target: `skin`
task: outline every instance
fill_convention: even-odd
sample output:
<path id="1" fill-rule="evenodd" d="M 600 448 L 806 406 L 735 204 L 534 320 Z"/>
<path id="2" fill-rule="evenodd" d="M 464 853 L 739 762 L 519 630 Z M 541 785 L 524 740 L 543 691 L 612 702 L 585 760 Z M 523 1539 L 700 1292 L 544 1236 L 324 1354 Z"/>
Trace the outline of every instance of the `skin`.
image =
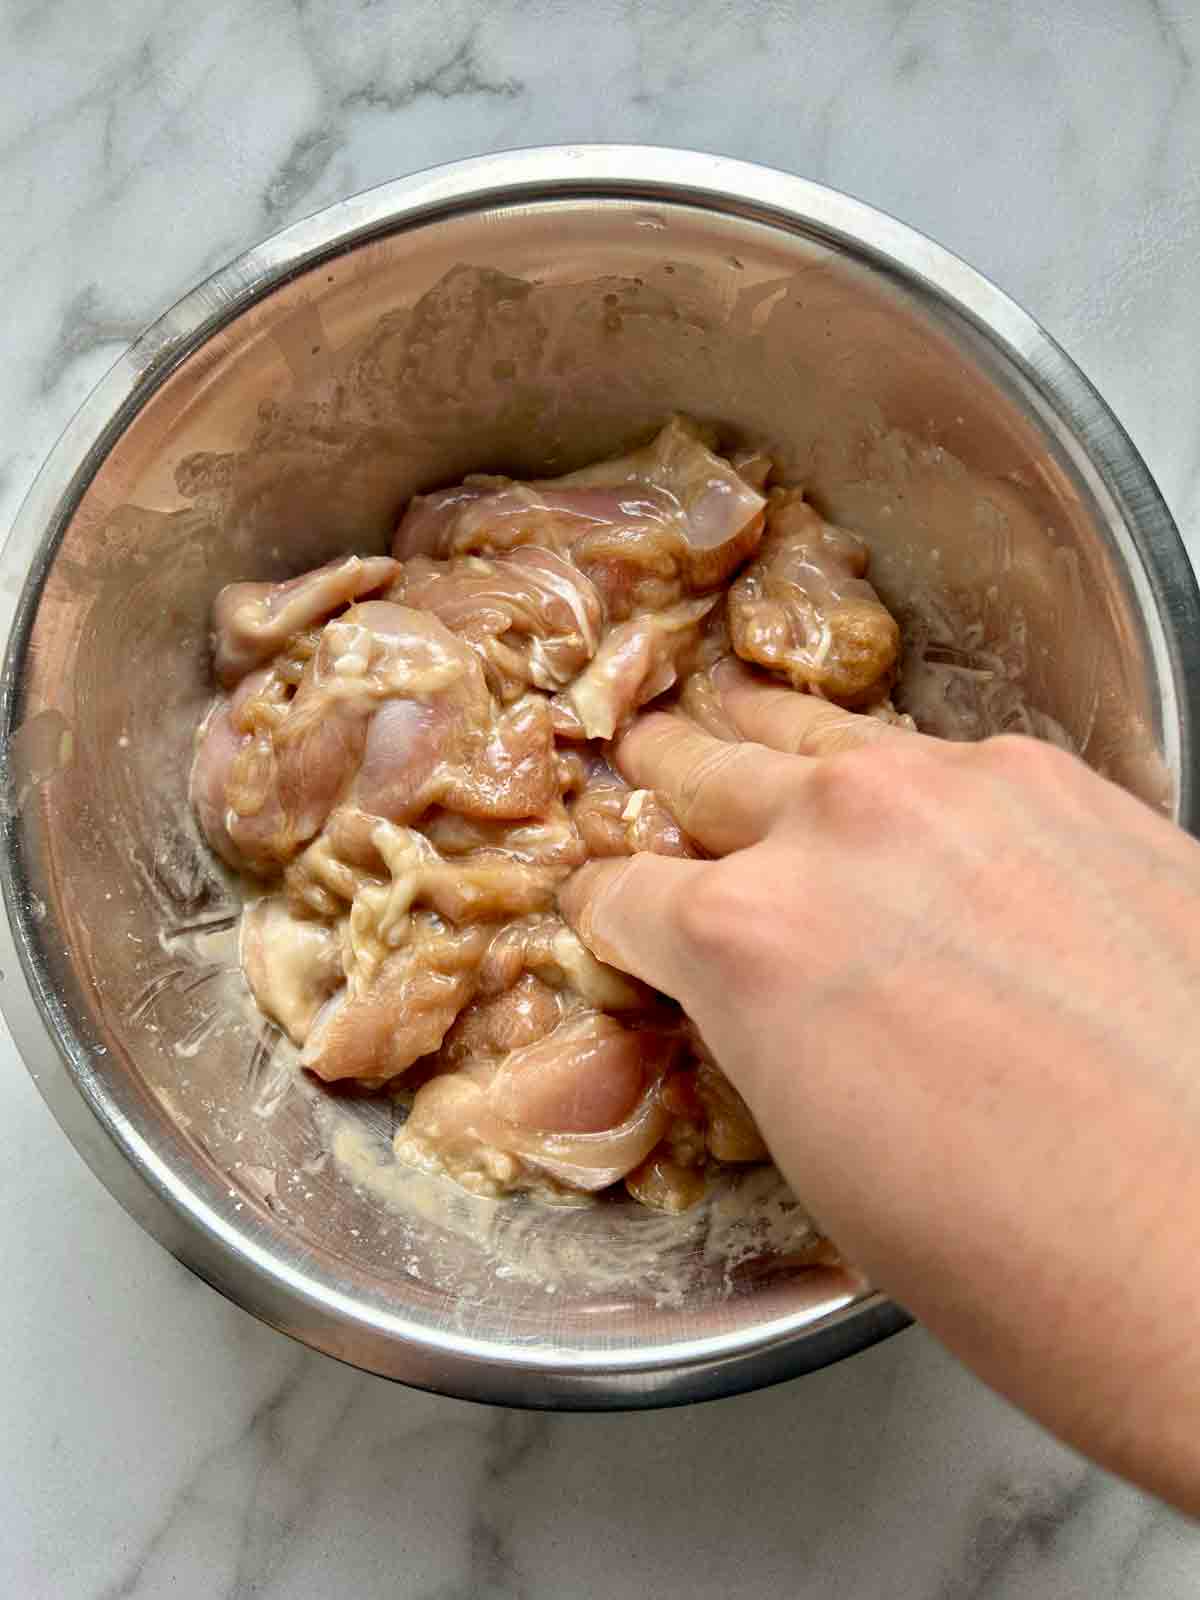
<path id="1" fill-rule="evenodd" d="M 987 1381 L 1075 1447 L 1194 1514 L 1200 1514 L 1200 1078 L 1196 1057 L 1200 992 L 1200 846 L 1149 808 L 1051 746 L 1012 736 L 959 745 L 894 728 L 725 667 L 719 681 L 726 716 L 748 743 L 723 743 L 668 713 L 644 716 L 619 744 L 615 759 L 630 783 L 664 792 L 684 828 L 716 858 L 705 861 L 642 855 L 583 867 L 563 890 L 563 911 L 593 952 L 679 1000 L 751 1107 L 780 1167 L 842 1250 Z"/>

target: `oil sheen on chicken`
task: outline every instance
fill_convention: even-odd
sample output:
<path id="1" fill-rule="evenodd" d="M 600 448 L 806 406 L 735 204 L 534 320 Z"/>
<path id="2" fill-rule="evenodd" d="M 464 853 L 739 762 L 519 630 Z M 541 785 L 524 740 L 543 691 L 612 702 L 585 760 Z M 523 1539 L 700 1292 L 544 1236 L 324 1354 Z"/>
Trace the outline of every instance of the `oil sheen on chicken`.
<path id="1" fill-rule="evenodd" d="M 640 852 L 699 856 L 660 794 L 630 788 L 609 760 L 609 744 L 650 701 L 729 737 L 708 675 L 731 650 L 795 689 L 886 715 L 900 647 L 897 625 L 867 581 L 864 542 L 826 523 L 795 488 L 770 488 L 771 462 L 759 452 L 723 458 L 702 428 L 675 417 L 643 448 L 553 481 L 522 483 L 488 476 L 411 500 L 387 556 L 350 556 L 282 583 L 230 584 L 215 599 L 213 660 L 218 696 L 198 731 L 190 800 L 208 844 L 249 887 L 241 932 L 242 969 L 259 1008 L 290 1037 L 311 1073 L 403 1096 L 411 1107 L 395 1143 L 399 1158 L 491 1195 L 523 1189 L 577 1201 L 622 1182 L 637 1201 L 673 1212 L 697 1202 L 715 1165 L 764 1161 L 768 1153 L 744 1103 L 676 1005 L 594 959 L 556 912 L 560 885 L 585 860 Z"/>

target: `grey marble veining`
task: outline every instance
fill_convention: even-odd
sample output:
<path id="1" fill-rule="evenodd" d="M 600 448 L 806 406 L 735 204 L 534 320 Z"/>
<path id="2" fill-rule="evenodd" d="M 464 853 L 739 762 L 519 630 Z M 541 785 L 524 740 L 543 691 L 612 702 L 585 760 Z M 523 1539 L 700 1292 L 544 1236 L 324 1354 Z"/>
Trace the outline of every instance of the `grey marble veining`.
<path id="1" fill-rule="evenodd" d="M 0 393 L 0 521 L 8 522 L 45 452 L 94 381 L 141 327 L 196 280 L 266 233 L 344 194 L 434 162 L 515 145 L 596 138 L 685 144 L 759 160 L 830 182 L 898 214 L 979 265 L 1042 319 L 1102 389 L 1147 457 L 1195 551 L 1200 553 L 1200 13 L 1185 0 L 1034 0 L 1031 4 L 869 0 L 790 5 L 781 0 L 388 4 L 375 0 L 123 0 L 8 0 L 0 12 L 0 283 L 8 312 Z M 391 1387 L 298 1349 L 220 1300 L 138 1231 L 88 1174 L 50 1120 L 3 1034 L 0 1105 L 7 1155 L 0 1167 L 0 1416 L 0 1594 L 35 1600 L 138 1596 L 477 1600 L 636 1595 L 892 1600 L 1166 1600 L 1200 1593 L 1200 1530 L 1080 1461 L 984 1390 L 919 1331 L 782 1389 L 699 1408 L 643 1416 L 551 1417 L 488 1410 Z"/>

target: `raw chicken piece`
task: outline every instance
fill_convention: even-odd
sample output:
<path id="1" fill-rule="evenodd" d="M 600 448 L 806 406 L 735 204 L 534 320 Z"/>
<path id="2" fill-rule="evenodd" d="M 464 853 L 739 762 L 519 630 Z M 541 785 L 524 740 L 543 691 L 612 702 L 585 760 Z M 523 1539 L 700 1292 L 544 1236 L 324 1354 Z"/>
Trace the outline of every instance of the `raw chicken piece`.
<path id="1" fill-rule="evenodd" d="M 564 695 L 554 696 L 551 702 L 552 722 L 555 737 L 561 740 L 585 742 L 587 737 L 581 718 Z"/>
<path id="2" fill-rule="evenodd" d="M 374 714 L 351 795 L 359 810 L 397 822 L 412 822 L 435 805 L 467 816 L 515 821 L 538 816 L 553 806 L 558 794 L 551 712 L 545 698 L 527 695 L 496 715 L 488 702 L 475 701 L 468 710 L 448 697 L 430 700 L 387 700 Z"/>
<path id="3" fill-rule="evenodd" d="M 444 1040 L 439 1059 L 449 1070 L 481 1061 L 497 1060 L 509 1052 L 538 1042 L 557 1027 L 570 1003 L 560 990 L 552 987 L 531 973 L 523 973 L 510 989 L 501 993 L 475 999 L 462 1012 Z"/>
<path id="4" fill-rule="evenodd" d="M 655 993 L 639 982 L 598 961 L 558 915 L 540 915 L 512 921 L 497 933 L 480 968 L 479 989 L 485 995 L 507 991 L 516 983 L 521 973 L 529 970 L 551 985 L 568 991 L 596 1010 L 623 1013 L 655 1008 Z"/>
<path id="5" fill-rule="evenodd" d="M 192 777 L 193 804 L 209 841 L 232 866 L 264 873 L 284 864 L 315 836 L 344 794 L 359 811 L 399 822 L 412 820 L 436 802 L 483 815 L 518 818 L 533 815 L 557 796 L 550 712 L 544 701 L 525 698 L 496 719 L 480 665 L 469 647 L 430 614 L 386 602 L 367 602 L 328 624 L 292 698 L 272 672 L 251 674 L 205 724 Z"/>
<path id="6" fill-rule="evenodd" d="M 431 614 L 388 601 L 374 600 L 356 604 L 322 630 L 321 644 L 305 682 L 321 690 L 329 702 L 343 697 L 374 710 L 375 704 L 394 697 L 429 702 L 447 699 L 466 717 L 469 725 L 485 725 L 490 709 L 490 697 L 478 662 L 468 647 Z"/>
<path id="7" fill-rule="evenodd" d="M 611 777 L 607 780 L 599 775 L 594 782 L 589 782 L 572 804 L 571 812 L 573 821 L 585 843 L 590 857 L 599 859 L 625 856 L 634 853 L 628 834 L 624 813 L 633 791 L 620 777 L 609 769 Z"/>
<path id="8" fill-rule="evenodd" d="M 475 921 L 496 921 L 550 910 L 554 906 L 558 889 L 568 875 L 569 869 L 534 865 L 497 855 L 484 855 L 455 862 L 441 861 L 424 869 L 417 897 L 451 922 L 459 923 Z"/>
<path id="9" fill-rule="evenodd" d="M 640 1100 L 645 1086 L 647 1061 L 638 1037 L 603 1013 L 583 1013 L 561 1022 L 547 1037 L 508 1053 L 488 1087 L 488 1101 L 495 1114 L 528 1129 L 557 1133 L 595 1133 L 611 1129 L 625 1120 Z"/>
<path id="10" fill-rule="evenodd" d="M 550 550 L 523 547 L 489 560 L 473 555 L 440 562 L 418 555 L 402 564 L 388 597 L 433 612 L 453 631 L 470 642 L 480 656 L 493 689 L 501 699 L 510 699 L 530 685 L 550 691 L 566 686 L 594 654 L 601 635 L 602 609 L 595 587 L 576 566 Z"/>
<path id="11" fill-rule="evenodd" d="M 674 709 L 712 736 L 728 741 L 736 741 L 741 737 L 726 715 L 721 697 L 713 678 L 713 669 L 733 654 L 726 605 L 714 610 L 706 620 L 699 642 L 687 661 L 688 670 L 683 674 L 674 701 Z"/>
<path id="12" fill-rule="evenodd" d="M 900 646 L 899 626 L 864 577 L 870 556 L 858 536 L 824 522 L 796 489 L 774 489 L 768 497 L 767 532 L 758 555 L 730 588 L 728 604 L 729 628 L 736 653 L 744 659 L 784 675 L 795 689 L 807 688 L 849 708 L 862 707 L 887 696 L 895 675 Z"/>
<path id="13" fill-rule="evenodd" d="M 404 931 L 404 918 L 413 905 L 425 905 L 455 924 L 525 916 L 553 908 L 557 890 L 572 869 L 565 864 L 530 863 L 501 850 L 479 851 L 456 861 L 444 860 L 425 834 L 347 809 L 335 813 L 323 834 L 286 870 L 285 885 L 290 904 L 300 913 L 338 916 L 353 904 L 352 924 L 356 937 L 368 930 L 388 949 Z"/>
<path id="14" fill-rule="evenodd" d="M 461 1183 L 490 1192 L 529 1186 L 530 1169 L 585 1192 L 604 1188 L 638 1165 L 656 1146 L 670 1120 L 657 1095 L 657 1084 L 682 1048 L 678 1033 L 626 1029 L 604 1014 L 589 1011 L 569 1018 L 543 1038 L 495 1061 L 433 1079 L 418 1091 L 408 1120 L 395 1139 L 400 1159 L 453 1174 Z"/>
<path id="15" fill-rule="evenodd" d="M 681 1213 L 700 1201 L 707 1191 L 706 1169 L 709 1153 L 706 1140 L 705 1111 L 696 1089 L 696 1070 L 686 1066 L 668 1075 L 661 1085 L 660 1098 L 671 1119 L 662 1141 L 641 1164 L 625 1177 L 626 1191 L 641 1204 L 671 1214 Z"/>
<path id="16" fill-rule="evenodd" d="M 325 922 L 294 917 L 284 898 L 270 895 L 250 905 L 243 915 L 240 933 L 240 962 L 259 1009 L 278 1023 L 297 1045 L 302 1045 L 319 1010 L 344 980 L 339 932 Z"/>
<path id="17" fill-rule="evenodd" d="M 243 838 L 241 845 L 235 841 L 231 829 L 239 820 L 227 800 L 227 788 L 234 765 L 246 744 L 247 736 L 234 719 L 245 702 L 266 689 L 273 679 L 270 670 L 264 670 L 245 679 L 234 698 L 223 697 L 216 701 L 196 733 L 196 749 L 189 780 L 189 802 L 203 835 L 211 847 L 233 870 L 252 871 L 261 854 L 257 843 Z M 268 837 L 276 819 L 271 814 L 265 820 L 264 834 Z M 269 740 L 264 740 L 263 758 L 271 759 Z"/>
<path id="18" fill-rule="evenodd" d="M 716 1160 L 735 1163 L 759 1162 L 768 1159 L 769 1153 L 744 1100 L 705 1050 L 696 1071 L 696 1093 L 703 1106 L 707 1121 L 706 1139 L 709 1151 Z"/>
<path id="19" fill-rule="evenodd" d="M 676 711 L 710 735 L 728 742 L 736 742 L 741 736 L 726 714 L 721 697 L 708 670 L 692 671 L 682 682 L 675 706 Z"/>
<path id="20" fill-rule="evenodd" d="M 572 803 L 571 815 L 591 857 L 601 858 L 629 855 L 641 851 L 680 857 L 693 857 L 699 853 L 682 830 L 662 798 L 652 790 L 633 790 L 603 758 L 595 758 L 592 771 L 581 791 Z"/>
<path id="21" fill-rule="evenodd" d="M 643 1162 L 625 1176 L 625 1186 L 629 1194 L 644 1206 L 674 1215 L 686 1211 L 703 1199 L 707 1189 L 704 1172 L 696 1166 L 688 1166 L 672 1158 L 669 1145 L 664 1139 Z"/>
<path id="22" fill-rule="evenodd" d="M 564 806 L 556 800 L 537 818 L 515 823 L 472 817 L 438 809 L 422 818 L 421 829 L 444 857 L 460 857 L 476 851 L 494 852 L 501 851 L 513 859 L 539 865 L 573 868 L 583 863 L 587 855 L 585 844 Z"/>
<path id="23" fill-rule="evenodd" d="M 620 624 L 609 632 L 598 652 L 562 697 L 577 718 L 585 738 L 611 739 L 638 708 L 675 685 L 680 663 L 698 644 L 702 623 L 717 602 L 716 595 L 702 599 L 686 601 L 660 612 L 645 614 Z"/>
<path id="24" fill-rule="evenodd" d="M 403 563 L 418 555 L 444 559 L 463 555 L 491 556 L 529 546 L 567 556 L 588 528 L 617 524 L 639 526 L 653 522 L 649 508 L 611 489 L 558 490 L 555 481 L 544 485 L 517 483 L 501 476 L 474 476 L 456 488 L 413 497 L 395 533 L 392 556 Z M 663 503 L 659 519 L 665 518 L 670 509 Z"/>
<path id="25" fill-rule="evenodd" d="M 218 703 L 202 730 L 191 780 L 192 803 L 208 840 L 231 866 L 264 874 L 281 867 L 318 832 L 362 760 L 372 715 L 387 692 L 420 697 L 435 725 L 431 730 L 423 709 L 385 721 L 384 732 L 390 734 L 389 759 L 403 765 L 405 796 L 423 780 L 435 786 L 440 741 L 466 729 L 479 741 L 486 736 L 490 702 L 478 663 L 468 648 L 431 616 L 373 601 L 327 625 L 294 693 L 278 673 L 268 668 L 245 677 L 229 700 Z"/>
<path id="26" fill-rule="evenodd" d="M 555 480 L 554 489 L 624 487 L 627 493 L 644 485 L 669 498 L 680 535 L 680 554 L 689 590 L 702 591 L 723 584 L 756 547 L 762 535 L 763 498 L 728 460 L 711 452 L 703 430 L 687 418 L 675 417 L 643 448 Z M 587 551 L 576 552 L 581 565 L 599 558 L 601 546 L 598 539 Z"/>
<path id="27" fill-rule="evenodd" d="M 735 452 L 729 458 L 730 464 L 742 479 L 761 495 L 765 495 L 769 483 L 775 471 L 775 464 L 772 458 L 763 451 L 756 449 L 745 449 Z"/>
<path id="28" fill-rule="evenodd" d="M 542 695 L 526 695 L 498 714 L 474 653 L 432 614 L 384 601 L 356 607 L 327 627 L 313 665 L 312 694 L 329 717 L 347 707 L 370 720 L 350 797 L 358 810 L 396 822 L 411 822 L 435 804 L 469 815 L 514 820 L 537 816 L 558 798 L 550 709 Z M 296 697 L 297 710 L 304 704 L 305 682 Z M 290 731 L 290 718 L 277 737 L 277 744 Z"/>
<path id="29" fill-rule="evenodd" d="M 405 1072 L 417 1059 L 436 1050 L 476 987 L 479 963 L 496 928 L 485 924 L 453 929 L 432 912 L 414 912 L 405 943 L 364 974 L 352 969 L 347 983 L 326 1003 L 310 1026 L 301 1061 L 327 1082 L 346 1078 L 383 1084 Z"/>
<path id="30" fill-rule="evenodd" d="M 381 882 L 386 869 L 372 838 L 381 820 L 350 806 L 340 806 L 331 813 L 322 831 L 284 870 L 284 893 L 294 913 L 335 918 L 342 916 L 361 888 Z"/>
<path id="31" fill-rule="evenodd" d="M 641 609 L 661 609 L 685 595 L 718 588 L 753 551 L 762 535 L 763 498 L 725 460 L 709 451 L 696 425 L 676 417 L 646 447 L 555 480 L 519 484 L 500 478 L 470 480 L 460 489 L 414 499 L 398 527 L 392 554 L 402 561 L 414 555 L 492 554 L 532 544 L 568 557 L 596 584 L 610 619 L 624 619 Z"/>
<path id="32" fill-rule="evenodd" d="M 557 767 L 555 758 L 553 721 L 548 701 L 541 695 L 528 694 L 495 717 L 482 747 L 473 753 L 473 760 L 458 772 L 441 801 L 442 806 L 475 817 L 519 821 L 544 815 L 558 800 Z"/>
<path id="33" fill-rule="evenodd" d="M 404 825 L 418 818 L 448 785 L 447 762 L 459 741 L 475 743 L 482 735 L 483 716 L 472 717 L 464 728 L 461 710 L 446 696 L 431 698 L 399 698 L 384 700 L 370 717 L 361 760 L 350 789 L 350 802 L 359 813 Z"/>
<path id="34" fill-rule="evenodd" d="M 284 583 L 235 583 L 222 588 L 214 604 L 214 669 L 219 685 L 231 690 L 247 673 L 272 659 L 293 635 L 323 622 L 349 603 L 385 588 L 397 575 L 398 563 L 387 557 L 352 557 L 342 558 Z"/>
<path id="35" fill-rule="evenodd" d="M 354 753 L 346 744 L 347 727 L 340 718 L 329 719 L 323 726 L 304 721 L 294 726 L 285 759 L 281 759 L 277 738 L 292 712 L 287 686 L 272 669 L 263 669 L 244 678 L 230 698 L 219 700 L 201 728 L 190 780 L 190 800 L 207 841 L 232 868 L 268 877 L 318 831 Z"/>

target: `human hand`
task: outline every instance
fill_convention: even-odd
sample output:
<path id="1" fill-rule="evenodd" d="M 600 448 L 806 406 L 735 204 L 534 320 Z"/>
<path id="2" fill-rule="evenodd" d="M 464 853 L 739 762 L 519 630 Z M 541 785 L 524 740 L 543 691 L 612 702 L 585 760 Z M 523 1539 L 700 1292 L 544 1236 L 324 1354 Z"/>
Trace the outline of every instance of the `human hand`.
<path id="1" fill-rule="evenodd" d="M 751 1108 L 779 1166 L 841 1249 L 986 1379 L 1079 1448 L 1197 1513 L 1200 1509 L 1200 1071 L 1194 1042 L 1200 985 L 1200 846 L 1147 807 L 1053 747 L 1010 736 L 971 745 L 939 742 L 777 687 L 728 663 L 717 675 L 726 717 L 747 743 L 721 742 L 672 714 L 642 717 L 619 744 L 615 758 L 629 781 L 664 793 L 684 828 L 717 859 L 696 861 L 646 855 L 585 866 L 564 890 L 563 909 L 594 953 L 677 998 Z"/>

